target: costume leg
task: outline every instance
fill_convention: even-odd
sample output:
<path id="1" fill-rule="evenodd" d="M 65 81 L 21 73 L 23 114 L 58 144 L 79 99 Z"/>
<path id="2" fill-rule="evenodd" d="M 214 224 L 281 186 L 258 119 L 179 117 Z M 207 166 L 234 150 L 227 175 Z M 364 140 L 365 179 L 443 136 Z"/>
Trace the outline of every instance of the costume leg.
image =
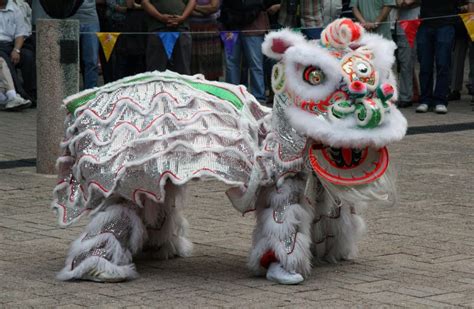
<path id="1" fill-rule="evenodd" d="M 136 205 L 128 202 L 116 202 L 110 202 L 99 212 L 95 214 L 93 218 L 82 235 L 72 243 L 64 268 L 56 277 L 61 280 L 81 279 L 104 282 L 116 282 L 136 278 L 138 275 L 132 262 L 132 255 L 137 253 L 141 248 L 146 235 L 145 229 L 141 220 L 137 215 L 136 210 Z"/>
<path id="2" fill-rule="evenodd" d="M 148 240 L 145 246 L 145 251 L 150 252 L 153 257 L 159 259 L 166 259 L 173 258 L 177 256 L 183 257 L 187 257 L 191 255 L 193 246 L 191 242 L 187 239 L 188 223 L 182 214 L 182 209 L 184 205 L 185 187 L 173 185 L 172 183 L 168 182 L 165 187 L 166 195 L 164 203 L 160 204 L 149 200 L 146 201 L 143 215 L 148 235 Z"/>
<path id="3" fill-rule="evenodd" d="M 255 272 L 261 274 L 267 272 L 267 279 L 284 284 L 294 284 L 303 281 L 303 277 L 309 276 L 311 269 L 310 230 L 312 215 L 310 210 L 302 206 L 299 202 L 304 186 L 303 180 L 289 179 L 278 188 L 266 188 L 257 201 L 257 224 L 253 236 L 253 247 L 250 254 L 249 267 Z"/>
<path id="4" fill-rule="evenodd" d="M 320 198 L 319 198 L 315 207 L 315 216 L 313 221 L 312 230 L 313 243 L 312 248 L 314 258 L 318 260 L 325 260 L 332 263 L 342 260 L 354 259 L 357 255 L 357 242 L 365 232 L 365 224 L 362 218 L 356 214 L 355 209 L 352 205 L 345 205 L 331 197 L 326 190 L 325 190 Z"/>

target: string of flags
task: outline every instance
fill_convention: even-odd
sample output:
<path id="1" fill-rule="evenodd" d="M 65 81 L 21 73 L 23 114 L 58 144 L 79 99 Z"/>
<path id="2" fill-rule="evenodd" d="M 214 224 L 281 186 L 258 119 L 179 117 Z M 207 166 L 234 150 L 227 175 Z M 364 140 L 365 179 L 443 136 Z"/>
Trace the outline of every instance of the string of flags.
<path id="1" fill-rule="evenodd" d="M 117 41 L 118 37 L 122 34 L 128 34 L 130 33 L 110 32 L 98 32 L 96 34 L 99 40 L 105 55 L 107 62 L 109 60 Z M 175 45 L 180 36 L 181 32 L 158 32 L 154 34 L 161 40 L 169 60 L 171 58 Z M 397 22 L 404 31 L 411 47 L 413 48 L 418 29 L 423 19 L 416 19 L 412 20 L 402 20 Z M 224 49 L 227 55 L 231 54 L 241 32 L 248 32 L 246 31 L 220 31 L 219 36 L 223 43 Z M 472 41 L 474 41 L 474 13 L 464 13 L 459 15 L 463 22 Z M 202 32 L 185 32 L 187 33 L 202 34 Z M 303 29 L 301 28 L 296 29 L 297 32 Z M 321 28 L 313 28 L 316 29 L 323 29 Z"/>

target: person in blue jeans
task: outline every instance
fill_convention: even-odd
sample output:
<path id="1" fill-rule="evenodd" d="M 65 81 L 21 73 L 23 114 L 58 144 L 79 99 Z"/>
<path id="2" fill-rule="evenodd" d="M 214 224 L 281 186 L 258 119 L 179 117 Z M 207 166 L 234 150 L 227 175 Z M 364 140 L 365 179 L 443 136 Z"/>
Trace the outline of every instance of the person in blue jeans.
<path id="1" fill-rule="evenodd" d="M 96 0 L 85 0 L 74 16 L 69 18 L 79 20 L 80 24 L 80 52 L 82 65 L 83 79 L 83 88 L 87 89 L 95 87 L 98 85 L 98 62 L 99 42 L 95 32 L 100 32 L 100 28 L 99 21 L 96 9 Z"/>
<path id="2" fill-rule="evenodd" d="M 100 26 L 98 16 L 96 9 L 96 0 L 85 0 L 75 14 L 68 19 L 78 20 L 80 24 L 80 44 L 81 66 L 83 77 L 83 88 L 87 89 L 95 87 L 98 85 L 98 62 L 99 42 L 95 32 L 100 32 Z M 37 19 L 43 18 L 47 19 L 50 18 L 42 7 L 39 0 L 32 0 L 32 9 L 33 13 L 32 20 L 34 26 L 36 23 Z"/>
<path id="3" fill-rule="evenodd" d="M 246 70 L 242 70 L 242 64 L 245 63 L 249 73 L 249 91 L 260 103 L 266 103 L 265 86 L 264 69 L 263 65 L 264 59 L 261 47 L 263 43 L 265 32 L 270 28 L 268 16 L 265 10 L 265 6 L 262 0 L 262 5 L 255 8 L 255 12 L 250 13 L 250 10 L 239 12 L 239 8 L 236 8 L 237 4 L 232 0 L 223 0 L 221 17 L 229 17 L 229 19 L 223 18 L 221 21 L 226 29 L 231 31 L 236 30 L 241 30 L 236 41 L 231 53 L 226 53 L 226 82 L 234 84 L 241 84 L 241 75 L 242 71 L 246 72 Z M 237 17 L 245 15 L 247 17 L 254 14 L 252 20 L 238 20 Z"/>
<path id="4" fill-rule="evenodd" d="M 418 30 L 417 37 L 417 44 L 418 58 L 420 65 L 420 71 L 419 75 L 420 85 L 420 104 L 415 111 L 419 113 L 424 113 L 431 109 L 440 114 L 446 114 L 448 111 L 447 107 L 448 103 L 447 98 L 449 91 L 449 77 L 451 61 L 451 56 L 455 34 L 455 23 L 456 21 L 454 17 L 440 17 L 443 16 L 451 16 L 457 14 L 457 1 L 435 0 L 422 0 L 420 8 L 420 16 L 423 20 Z M 434 84 L 433 71 L 436 66 L 436 84 Z"/>

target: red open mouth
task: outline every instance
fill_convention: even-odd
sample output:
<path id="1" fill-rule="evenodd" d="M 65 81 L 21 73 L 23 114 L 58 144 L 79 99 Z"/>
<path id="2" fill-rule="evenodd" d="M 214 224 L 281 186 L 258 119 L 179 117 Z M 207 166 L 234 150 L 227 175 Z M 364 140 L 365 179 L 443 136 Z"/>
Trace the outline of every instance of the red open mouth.
<path id="1" fill-rule="evenodd" d="M 332 183 L 339 185 L 359 185 L 371 183 L 381 177 L 385 172 L 388 166 L 389 160 L 388 151 L 386 147 L 378 149 L 367 147 L 361 149 L 351 148 L 336 148 L 317 144 L 313 144 L 309 149 L 309 159 L 311 165 L 316 174 Z"/>

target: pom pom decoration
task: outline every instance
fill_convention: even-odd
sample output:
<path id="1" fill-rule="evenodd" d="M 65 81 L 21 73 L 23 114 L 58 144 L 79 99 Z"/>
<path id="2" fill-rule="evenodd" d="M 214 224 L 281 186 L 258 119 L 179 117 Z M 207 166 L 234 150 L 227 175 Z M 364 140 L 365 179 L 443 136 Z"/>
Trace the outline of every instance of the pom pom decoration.
<path id="1" fill-rule="evenodd" d="M 349 93 L 352 98 L 361 98 L 365 96 L 366 96 L 368 90 L 366 84 L 360 81 L 353 81 L 352 83 L 348 85 L 348 87 Z"/>
<path id="2" fill-rule="evenodd" d="M 389 100 L 394 96 L 395 90 L 393 86 L 388 83 L 384 83 L 377 87 L 376 92 L 377 96 L 382 102 L 383 107 L 387 110 L 390 106 L 390 104 Z"/>
<path id="3" fill-rule="evenodd" d="M 340 100 L 333 104 L 331 109 L 332 115 L 333 116 L 338 119 L 343 118 L 352 114 L 355 110 L 356 106 L 349 101 L 345 100 Z"/>
<path id="4" fill-rule="evenodd" d="M 362 99 L 359 99 L 356 104 L 356 121 L 358 126 L 364 128 L 374 128 L 380 125 L 383 121 L 383 108 L 379 99 L 373 99 L 366 98 Z"/>

